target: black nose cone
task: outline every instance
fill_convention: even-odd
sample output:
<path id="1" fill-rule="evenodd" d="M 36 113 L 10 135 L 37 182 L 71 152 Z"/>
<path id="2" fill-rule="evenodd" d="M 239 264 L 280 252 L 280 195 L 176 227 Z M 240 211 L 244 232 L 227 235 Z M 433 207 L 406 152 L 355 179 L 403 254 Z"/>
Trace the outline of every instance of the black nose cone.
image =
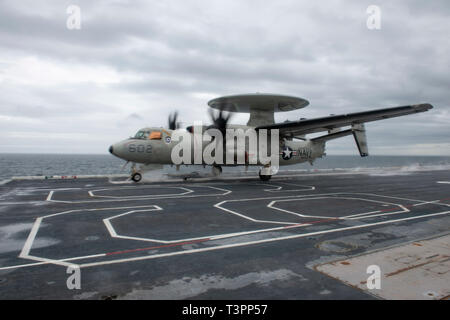
<path id="1" fill-rule="evenodd" d="M 110 146 L 109 149 L 109 151 L 112 155 L 113 153 L 113 146 Z"/>

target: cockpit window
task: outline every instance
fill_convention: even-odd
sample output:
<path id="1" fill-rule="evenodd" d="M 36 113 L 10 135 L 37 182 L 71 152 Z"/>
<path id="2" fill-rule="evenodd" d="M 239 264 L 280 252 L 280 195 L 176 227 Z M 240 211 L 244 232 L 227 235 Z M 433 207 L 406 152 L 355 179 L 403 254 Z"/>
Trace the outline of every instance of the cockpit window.
<path id="1" fill-rule="evenodd" d="M 137 132 L 134 138 L 137 139 L 146 139 L 155 140 L 159 140 L 162 138 L 162 134 L 161 131 L 151 131 L 141 130 Z"/>
<path id="2" fill-rule="evenodd" d="M 149 139 L 154 140 L 160 140 L 162 136 L 161 132 L 159 131 L 152 131 L 149 136 Z"/>
<path id="3" fill-rule="evenodd" d="M 141 130 L 137 132 L 134 138 L 139 139 L 147 139 L 148 136 L 150 132 L 148 131 Z"/>

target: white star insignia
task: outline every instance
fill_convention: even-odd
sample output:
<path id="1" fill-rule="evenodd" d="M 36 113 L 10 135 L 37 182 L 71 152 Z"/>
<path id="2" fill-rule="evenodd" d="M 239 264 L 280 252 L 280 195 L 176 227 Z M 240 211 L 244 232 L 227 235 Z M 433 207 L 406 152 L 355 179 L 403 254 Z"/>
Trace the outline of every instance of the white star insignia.
<path id="1" fill-rule="evenodd" d="M 288 149 L 290 148 L 285 148 L 283 151 L 283 158 L 289 159 L 291 158 L 292 150 Z"/>

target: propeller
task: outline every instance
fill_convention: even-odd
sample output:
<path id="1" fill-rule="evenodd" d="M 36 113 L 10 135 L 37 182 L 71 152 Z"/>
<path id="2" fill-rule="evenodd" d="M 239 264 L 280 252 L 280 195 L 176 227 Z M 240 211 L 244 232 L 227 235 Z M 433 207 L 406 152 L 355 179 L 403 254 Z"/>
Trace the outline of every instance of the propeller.
<path id="1" fill-rule="evenodd" d="M 168 128 L 172 130 L 178 129 L 178 125 L 177 121 L 178 113 L 176 110 L 175 112 L 170 114 L 168 120 Z"/>
<path id="2" fill-rule="evenodd" d="M 208 127 L 209 130 L 209 128 L 213 128 L 219 130 L 222 134 L 223 138 L 225 139 L 226 130 L 227 124 L 230 119 L 232 114 L 228 112 L 228 115 L 224 116 L 224 110 L 225 106 L 221 106 L 220 110 L 217 116 L 215 114 L 211 109 L 208 110 L 213 124 Z"/>

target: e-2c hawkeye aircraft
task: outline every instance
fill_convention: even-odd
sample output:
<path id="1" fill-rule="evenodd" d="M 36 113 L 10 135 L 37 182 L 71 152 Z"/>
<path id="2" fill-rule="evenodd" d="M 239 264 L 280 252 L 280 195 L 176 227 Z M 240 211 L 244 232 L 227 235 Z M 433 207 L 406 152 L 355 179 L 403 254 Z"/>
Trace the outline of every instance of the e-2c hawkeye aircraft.
<path id="1" fill-rule="evenodd" d="M 274 94 L 264 94 L 256 93 L 219 97 L 208 102 L 209 107 L 220 110 L 217 115 L 210 110 L 213 125 L 201 127 L 202 132 L 208 129 L 214 128 L 224 133 L 226 129 L 254 129 L 258 135 L 261 129 L 273 130 L 278 128 L 279 145 L 278 150 L 272 150 L 277 154 L 280 166 L 306 162 L 313 164 L 314 160 L 325 155 L 325 143 L 330 140 L 349 135 L 353 135 L 361 157 L 369 156 L 364 123 L 427 111 L 433 108 L 431 104 L 426 103 L 381 109 L 309 119 L 302 118 L 298 120 L 275 123 L 274 118 L 274 112 L 286 112 L 306 107 L 310 103 L 306 100 L 298 97 Z M 131 179 L 136 182 L 141 181 L 143 171 L 136 169 L 135 163 L 149 165 L 156 164 L 160 165 L 175 164 L 172 160 L 172 150 L 177 143 L 172 137 L 176 130 L 187 130 L 190 134 L 194 134 L 195 126 L 190 126 L 185 129 L 179 129 L 176 113 L 169 116 L 169 124 L 168 128 L 149 127 L 140 129 L 134 137 L 118 142 L 110 146 L 109 152 L 118 157 L 132 163 Z M 260 180 L 268 181 L 273 173 L 270 163 L 263 164 L 258 160 L 254 163 L 249 163 L 249 147 L 247 142 L 244 152 L 245 163 L 226 163 L 222 162 L 202 165 L 211 165 L 213 174 L 217 177 L 222 171 L 222 166 L 249 165 L 256 165 L 261 167 L 259 174 Z M 230 114 L 235 112 L 242 113 L 250 113 L 250 117 L 246 125 L 229 124 Z M 308 139 L 307 135 L 324 131 L 325 134 Z M 206 146 L 209 142 L 203 142 L 202 151 Z"/>

